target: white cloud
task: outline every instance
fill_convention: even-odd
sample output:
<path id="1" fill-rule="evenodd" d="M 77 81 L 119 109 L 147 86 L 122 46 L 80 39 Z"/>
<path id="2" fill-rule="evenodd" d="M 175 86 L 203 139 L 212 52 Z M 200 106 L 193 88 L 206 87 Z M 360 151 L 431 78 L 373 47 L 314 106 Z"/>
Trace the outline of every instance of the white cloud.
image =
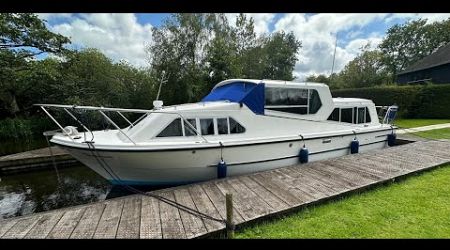
<path id="1" fill-rule="evenodd" d="M 425 19 L 427 19 L 427 23 L 433 23 L 431 22 L 441 21 L 450 18 L 450 13 L 397 13 L 391 15 L 384 20 L 388 23 L 397 20 L 415 20 L 420 18 Z"/>
<path id="2" fill-rule="evenodd" d="M 152 38 L 151 24 L 140 24 L 134 14 L 83 14 L 76 16 L 72 16 L 67 22 L 63 22 L 49 27 L 53 31 L 69 37 L 76 47 L 90 47 L 97 48 L 115 61 L 125 60 L 136 66 L 145 66 L 147 65 L 145 48 L 146 44 L 150 43 Z"/>
<path id="3" fill-rule="evenodd" d="M 275 23 L 275 31 L 280 31 L 293 32 L 298 39 L 302 41 L 302 47 L 298 56 L 299 60 L 295 66 L 294 75 L 300 80 L 304 80 L 308 75 L 315 74 L 330 74 L 333 62 L 333 58 L 335 43 L 335 34 L 338 34 L 339 41 L 336 50 L 336 56 L 334 68 L 334 72 L 339 72 L 351 60 L 357 55 L 360 47 L 370 41 L 372 46 L 376 45 L 381 41 L 381 37 L 374 36 L 367 38 L 361 38 L 355 39 L 343 45 L 344 38 L 353 38 L 357 35 L 343 37 L 344 33 L 353 32 L 354 34 L 359 32 L 357 29 L 365 26 L 375 21 L 385 18 L 388 14 L 318 14 L 314 15 L 298 14 L 287 14 Z"/>

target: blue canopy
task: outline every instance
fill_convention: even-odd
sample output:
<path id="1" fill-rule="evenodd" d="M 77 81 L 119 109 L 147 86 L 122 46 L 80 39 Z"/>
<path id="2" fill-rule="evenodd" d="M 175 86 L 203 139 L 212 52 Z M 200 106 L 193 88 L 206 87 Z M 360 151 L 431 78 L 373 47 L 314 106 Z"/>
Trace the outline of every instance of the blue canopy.
<path id="1" fill-rule="evenodd" d="M 264 114 L 264 106 L 265 98 L 264 83 L 257 84 L 246 82 L 234 82 L 229 84 L 218 87 L 214 89 L 206 96 L 202 100 L 203 102 L 208 101 L 212 101 L 227 100 L 231 102 L 236 102 L 244 104 L 256 114 Z"/>

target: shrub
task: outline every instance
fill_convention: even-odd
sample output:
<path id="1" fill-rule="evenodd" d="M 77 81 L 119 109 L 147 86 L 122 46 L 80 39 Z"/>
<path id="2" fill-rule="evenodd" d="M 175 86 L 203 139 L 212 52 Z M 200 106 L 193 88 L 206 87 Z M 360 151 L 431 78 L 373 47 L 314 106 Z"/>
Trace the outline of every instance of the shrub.
<path id="1" fill-rule="evenodd" d="M 332 90 L 333 97 L 349 97 L 370 99 L 378 106 L 383 106 L 395 104 L 399 105 L 399 116 L 406 118 L 425 118 L 446 119 L 450 118 L 450 84 L 442 84 L 438 85 L 429 84 L 427 85 L 389 86 L 353 89 L 346 89 Z"/>

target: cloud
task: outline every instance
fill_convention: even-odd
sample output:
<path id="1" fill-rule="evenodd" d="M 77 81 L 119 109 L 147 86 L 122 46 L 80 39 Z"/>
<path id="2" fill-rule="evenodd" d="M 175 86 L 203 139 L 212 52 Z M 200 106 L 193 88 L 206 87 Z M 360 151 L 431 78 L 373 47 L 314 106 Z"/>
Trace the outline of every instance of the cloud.
<path id="1" fill-rule="evenodd" d="M 302 41 L 302 47 L 298 56 L 299 60 L 295 66 L 294 75 L 300 80 L 304 80 L 308 75 L 315 74 L 330 74 L 332 68 L 336 34 L 338 35 L 338 45 L 336 48 L 336 56 L 334 68 L 334 72 L 339 72 L 351 60 L 358 54 L 360 47 L 370 41 L 372 45 L 377 44 L 381 41 L 381 37 L 374 35 L 364 38 L 353 39 L 357 36 L 361 36 L 362 32 L 359 30 L 373 22 L 384 19 L 388 14 L 318 14 L 314 15 L 298 14 L 287 14 L 275 23 L 275 31 L 293 32 L 298 39 Z M 347 41 L 349 38 L 354 40 Z"/>
<path id="2" fill-rule="evenodd" d="M 397 13 L 391 15 L 385 19 L 386 24 L 387 23 L 399 20 L 403 21 L 416 20 L 420 18 L 429 20 L 426 22 L 429 23 L 433 23 L 431 22 L 441 21 L 450 18 L 450 13 Z"/>
<path id="3" fill-rule="evenodd" d="M 54 25 L 50 25 L 50 29 L 53 31 L 69 37 L 74 45 L 74 47 L 90 47 L 97 48 L 109 57 L 115 61 L 125 60 L 136 66 L 145 66 L 147 65 L 145 48 L 146 44 L 150 43 L 152 38 L 151 24 L 140 24 L 134 14 L 81 14 L 79 15 L 63 16 L 69 19 L 65 22 L 61 22 Z M 47 18 L 56 18 L 52 16 L 47 16 Z"/>

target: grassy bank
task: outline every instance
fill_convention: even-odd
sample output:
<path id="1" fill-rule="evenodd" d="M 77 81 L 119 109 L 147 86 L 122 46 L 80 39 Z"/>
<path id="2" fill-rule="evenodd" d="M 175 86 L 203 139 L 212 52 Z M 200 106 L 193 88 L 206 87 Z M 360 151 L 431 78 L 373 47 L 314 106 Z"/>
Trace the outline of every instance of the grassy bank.
<path id="1" fill-rule="evenodd" d="M 450 123 L 450 119 L 396 119 L 394 123 L 396 125 L 402 128 L 409 128 L 425 126 L 438 124 L 449 123 Z"/>
<path id="2" fill-rule="evenodd" d="M 445 139 L 450 140 L 450 128 L 443 128 L 445 129 L 440 129 L 425 131 L 414 133 L 413 134 L 426 138 L 433 139 Z"/>
<path id="3" fill-rule="evenodd" d="M 236 233 L 236 238 L 450 238 L 450 221 L 447 217 L 450 213 L 450 192 L 448 192 L 448 183 L 450 183 L 450 164 L 445 167 L 383 187 L 327 204 L 313 207 L 275 221 L 261 223 L 243 230 Z"/>

